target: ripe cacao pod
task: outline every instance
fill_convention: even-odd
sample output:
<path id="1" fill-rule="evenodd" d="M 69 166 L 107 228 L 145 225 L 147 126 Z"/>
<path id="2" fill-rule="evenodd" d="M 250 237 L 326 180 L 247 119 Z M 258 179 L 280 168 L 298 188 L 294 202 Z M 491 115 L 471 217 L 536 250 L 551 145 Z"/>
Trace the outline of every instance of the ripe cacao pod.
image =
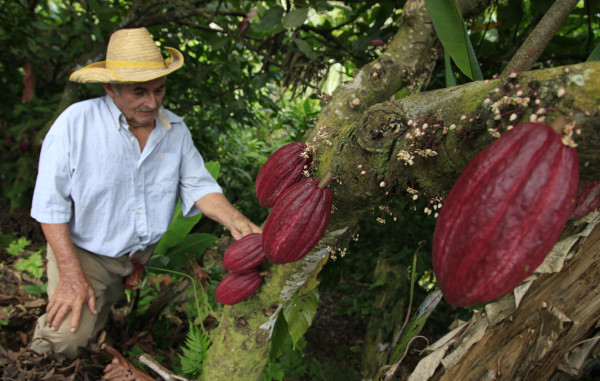
<path id="1" fill-rule="evenodd" d="M 600 206 L 600 181 L 582 181 L 580 184 L 575 204 L 574 210 L 570 218 L 573 219 L 579 219 L 589 214 Z"/>
<path id="2" fill-rule="evenodd" d="M 433 241 L 433 269 L 445 299 L 451 304 L 461 307 L 486 303 L 511 291 L 538 267 L 555 244 L 573 210 L 579 179 L 578 156 L 576 150 L 561 143 L 561 136 L 550 127 L 539 123 L 527 123 L 516 126 L 489 145 L 471 160 L 446 197 L 436 225 Z"/>
<path id="3" fill-rule="evenodd" d="M 262 233 L 255 233 L 247 235 L 231 244 L 224 253 L 223 264 L 226 269 L 233 272 L 245 272 L 254 269 L 266 259 L 266 256 L 262 247 Z"/>
<path id="4" fill-rule="evenodd" d="M 303 177 L 303 171 L 309 168 L 312 163 L 312 155 L 307 150 L 307 145 L 301 142 L 295 142 L 283 146 L 274 152 L 265 163 L 257 175 L 256 184 L 256 195 L 260 205 L 265 208 L 269 208 L 273 207 L 277 199 L 288 187 L 297 182 Z"/>
<path id="5" fill-rule="evenodd" d="M 230 305 L 234 305 L 252 296 L 259 288 L 263 280 L 256 268 L 254 270 L 241 273 L 235 272 L 230 272 L 218 285 L 216 289 L 215 300 L 221 304 Z"/>
<path id="6" fill-rule="evenodd" d="M 290 187 L 287 191 L 282 194 L 269 214 L 265 223 L 263 231 L 263 248 L 268 259 L 275 264 L 282 264 L 296 261 L 306 256 L 322 237 L 325 232 L 330 220 L 332 204 L 332 191 L 327 188 L 320 188 L 318 179 L 312 178 L 305 178 Z"/>

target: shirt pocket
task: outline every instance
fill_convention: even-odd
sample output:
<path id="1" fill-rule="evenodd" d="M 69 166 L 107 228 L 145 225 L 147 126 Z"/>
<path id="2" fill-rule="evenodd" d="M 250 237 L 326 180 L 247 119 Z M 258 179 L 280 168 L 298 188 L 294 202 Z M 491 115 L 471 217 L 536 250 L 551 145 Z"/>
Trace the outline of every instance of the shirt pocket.
<path id="1" fill-rule="evenodd" d="M 177 194 L 180 177 L 180 171 L 181 159 L 180 155 L 171 153 L 157 153 L 151 162 L 151 163 L 146 174 L 147 185 L 154 190 L 152 191 L 162 195 L 173 194 Z"/>

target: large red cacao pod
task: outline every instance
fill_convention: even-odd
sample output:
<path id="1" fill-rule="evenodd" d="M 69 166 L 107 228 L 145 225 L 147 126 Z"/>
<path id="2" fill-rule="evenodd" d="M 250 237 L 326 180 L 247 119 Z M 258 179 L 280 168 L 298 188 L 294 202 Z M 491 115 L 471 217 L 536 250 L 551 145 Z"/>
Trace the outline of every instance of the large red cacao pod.
<path id="1" fill-rule="evenodd" d="M 486 303 L 511 291 L 538 267 L 557 241 L 573 209 L 579 178 L 578 154 L 575 150 L 562 144 L 561 137 L 551 127 L 537 123 L 526 123 L 517 126 L 504 134 L 473 158 L 459 177 L 444 201 L 435 229 L 433 243 L 433 268 L 438 283 L 447 302 L 460 307 Z"/>
<path id="2" fill-rule="evenodd" d="M 265 163 L 257 175 L 256 184 L 256 194 L 260 205 L 265 208 L 269 208 L 273 207 L 277 199 L 288 187 L 297 182 L 303 177 L 303 172 L 311 166 L 312 162 L 312 155 L 307 150 L 307 144 L 300 142 L 295 142 L 283 146 L 274 152 Z"/>
<path id="3" fill-rule="evenodd" d="M 330 220 L 332 204 L 332 191 L 327 188 L 320 188 L 318 179 L 312 178 L 305 178 L 290 187 L 279 199 L 269 214 L 265 223 L 263 231 L 263 248 L 269 261 L 275 264 L 281 264 L 293 262 L 301 259 L 308 254 L 321 238 L 325 232 Z"/>
<path id="4" fill-rule="evenodd" d="M 259 288 L 263 280 L 257 269 L 241 273 L 235 272 L 230 272 L 218 285 L 216 289 L 215 300 L 221 304 L 230 305 L 236 304 L 252 296 Z"/>
<path id="5" fill-rule="evenodd" d="M 223 260 L 224 269 L 234 272 L 245 272 L 254 269 L 266 259 L 266 256 L 262 247 L 262 233 L 254 233 L 247 235 L 231 244 L 225 252 Z"/>
<path id="6" fill-rule="evenodd" d="M 578 193 L 576 199 L 575 207 L 570 218 L 573 219 L 578 219 L 583 217 L 600 207 L 600 181 L 582 181 L 579 186 Z"/>

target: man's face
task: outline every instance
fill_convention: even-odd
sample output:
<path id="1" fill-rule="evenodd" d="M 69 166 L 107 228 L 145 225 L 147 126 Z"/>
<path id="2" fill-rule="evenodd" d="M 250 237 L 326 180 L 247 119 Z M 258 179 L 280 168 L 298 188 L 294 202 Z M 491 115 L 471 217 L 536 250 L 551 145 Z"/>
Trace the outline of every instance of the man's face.
<path id="1" fill-rule="evenodd" d="M 142 127 L 152 125 L 161 105 L 166 86 L 165 78 L 161 77 L 150 81 L 131 84 L 122 85 L 119 92 L 112 84 L 103 84 L 104 88 L 109 96 L 113 99 L 116 105 L 122 112 L 131 127 Z"/>

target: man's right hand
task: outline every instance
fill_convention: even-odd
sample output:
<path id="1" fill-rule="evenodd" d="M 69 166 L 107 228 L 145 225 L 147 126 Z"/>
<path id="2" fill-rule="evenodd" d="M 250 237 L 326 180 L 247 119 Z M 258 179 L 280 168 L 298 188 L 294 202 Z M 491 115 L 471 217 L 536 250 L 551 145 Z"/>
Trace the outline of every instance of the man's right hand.
<path id="1" fill-rule="evenodd" d="M 69 312 L 72 312 L 70 324 L 70 331 L 75 332 L 78 327 L 82 311 L 83 305 L 87 302 L 87 306 L 93 314 L 97 313 L 96 309 L 95 294 L 91 284 L 85 276 L 82 271 L 75 271 L 65 274 L 64 272 L 60 274 L 60 278 L 53 296 L 48 304 L 46 309 L 47 315 L 47 322 L 55 332 Z"/>

